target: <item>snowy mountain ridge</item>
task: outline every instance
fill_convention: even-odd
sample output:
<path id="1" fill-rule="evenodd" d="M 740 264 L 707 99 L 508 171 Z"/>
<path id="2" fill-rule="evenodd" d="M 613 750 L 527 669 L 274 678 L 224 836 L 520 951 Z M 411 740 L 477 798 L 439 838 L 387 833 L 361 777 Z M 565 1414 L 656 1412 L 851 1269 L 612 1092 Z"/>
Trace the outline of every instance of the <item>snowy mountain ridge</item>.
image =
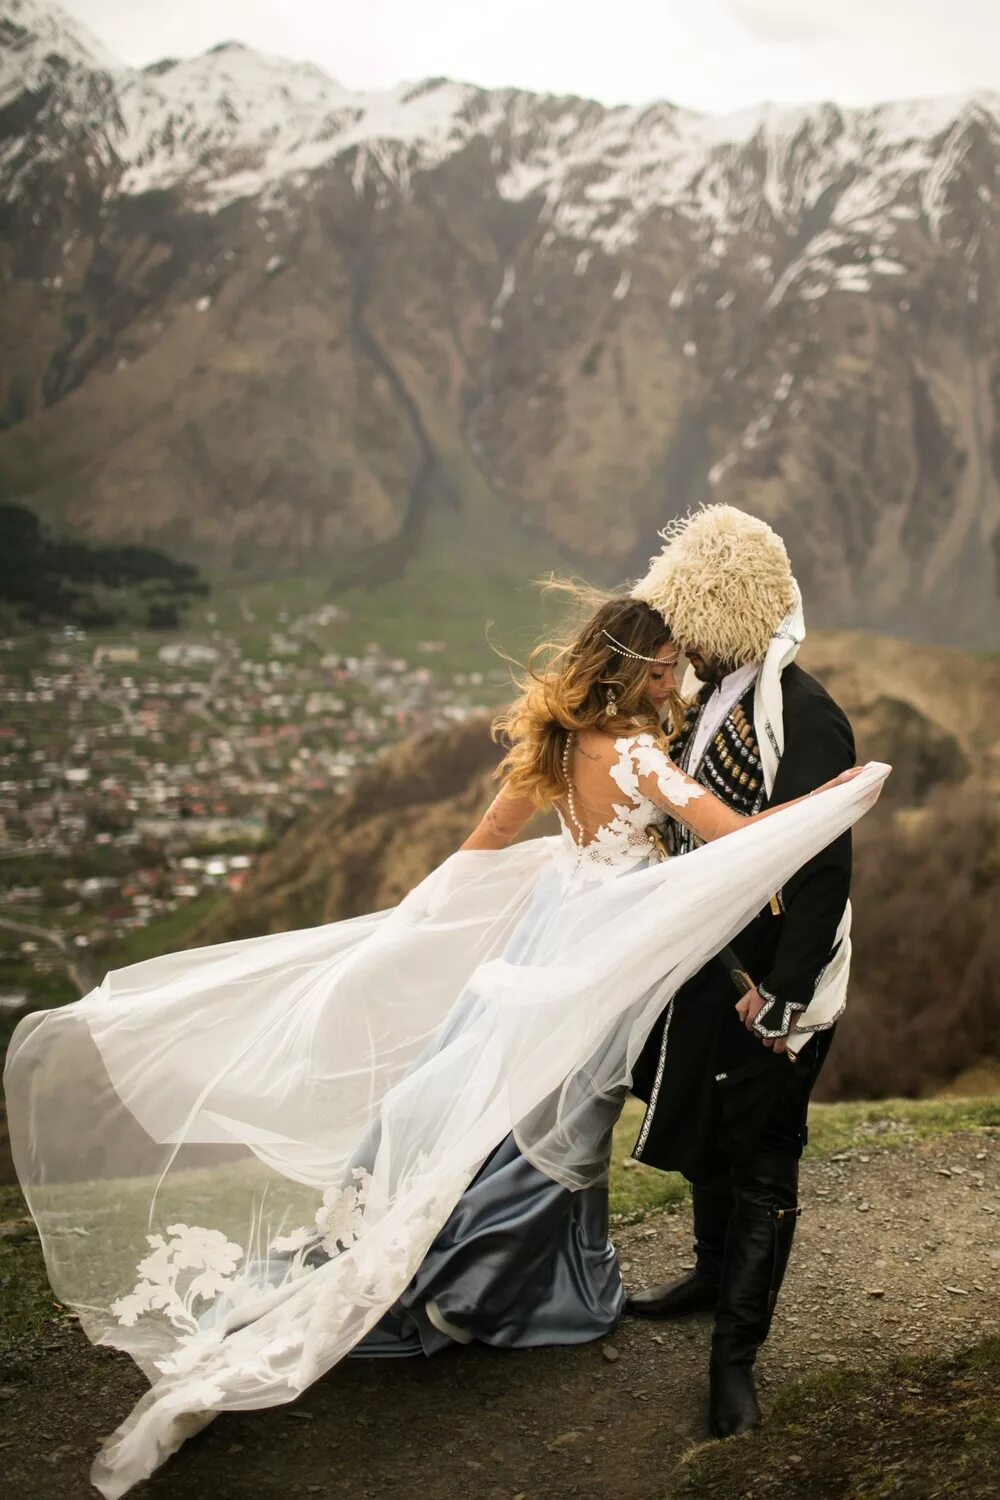
<path id="1" fill-rule="evenodd" d="M 991 93 L 842 110 L 830 104 L 745 109 L 728 115 L 705 115 L 666 104 L 609 108 L 586 100 L 495 90 L 439 79 L 368 93 L 347 91 L 315 65 L 271 57 L 231 42 L 198 56 L 132 69 L 121 63 L 64 9 L 45 0 L 6 0 L 0 27 L 0 109 L 27 94 L 46 118 L 58 111 L 61 128 L 48 134 L 59 141 L 75 129 L 87 134 L 108 172 L 105 193 L 130 195 L 181 187 L 192 205 L 211 212 L 241 198 L 260 197 L 265 207 L 308 185 L 309 173 L 350 155 L 356 191 L 371 183 L 377 194 L 407 189 L 415 173 L 432 169 L 480 136 L 489 142 L 498 195 L 513 201 L 541 199 L 551 234 L 612 253 L 635 243 L 644 219 L 664 209 L 687 214 L 720 235 L 747 227 L 748 216 L 770 213 L 778 223 L 794 219 L 830 189 L 841 188 L 836 218 L 854 226 L 901 203 L 901 216 L 920 214 L 936 233 L 943 215 L 949 170 L 958 167 L 974 126 L 1000 137 L 1000 95 Z M 38 160 L 37 151 L 20 152 L 17 137 L 6 141 L 0 161 L 0 183 L 6 197 L 17 197 Z"/>

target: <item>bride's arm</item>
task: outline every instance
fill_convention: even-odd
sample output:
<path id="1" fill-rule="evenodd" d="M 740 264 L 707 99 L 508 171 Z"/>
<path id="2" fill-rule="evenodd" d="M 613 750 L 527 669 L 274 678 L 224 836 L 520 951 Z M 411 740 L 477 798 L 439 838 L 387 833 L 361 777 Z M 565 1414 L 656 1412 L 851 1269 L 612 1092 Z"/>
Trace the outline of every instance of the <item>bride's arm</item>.
<path id="1" fill-rule="evenodd" d="M 475 829 L 460 847 L 461 850 L 495 850 L 506 847 L 522 829 L 537 810 L 535 805 L 528 797 L 516 797 L 502 789 L 495 798 Z"/>
<path id="2" fill-rule="evenodd" d="M 653 743 L 651 736 L 644 735 L 632 745 L 630 755 L 640 793 L 688 827 L 704 842 L 712 841 L 804 801 L 806 797 L 799 797 L 748 816 L 737 812 L 678 768 L 661 748 Z M 822 791 L 851 779 L 860 772 L 860 768 L 852 768 L 815 789 Z"/>

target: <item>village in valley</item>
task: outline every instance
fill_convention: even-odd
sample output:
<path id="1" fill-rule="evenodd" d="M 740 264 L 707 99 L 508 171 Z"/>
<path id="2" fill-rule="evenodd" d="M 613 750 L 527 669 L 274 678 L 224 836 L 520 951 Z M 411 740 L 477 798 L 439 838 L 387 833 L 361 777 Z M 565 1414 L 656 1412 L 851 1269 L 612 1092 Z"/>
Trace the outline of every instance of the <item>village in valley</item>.
<path id="1" fill-rule="evenodd" d="M 26 1009 L 67 1000 L 99 983 L 106 970 L 179 944 L 213 907 L 247 880 L 256 862 L 310 806 L 343 788 L 354 771 L 406 736 L 467 716 L 495 701 L 507 674 L 495 657 L 483 663 L 487 671 L 457 671 L 439 640 L 409 639 L 404 656 L 360 639 L 347 610 L 327 601 L 300 613 L 287 606 L 262 619 L 246 602 L 223 620 L 209 599 L 191 628 L 168 632 L 95 631 L 71 624 L 0 637 L 0 1025 L 5 1032 Z"/>

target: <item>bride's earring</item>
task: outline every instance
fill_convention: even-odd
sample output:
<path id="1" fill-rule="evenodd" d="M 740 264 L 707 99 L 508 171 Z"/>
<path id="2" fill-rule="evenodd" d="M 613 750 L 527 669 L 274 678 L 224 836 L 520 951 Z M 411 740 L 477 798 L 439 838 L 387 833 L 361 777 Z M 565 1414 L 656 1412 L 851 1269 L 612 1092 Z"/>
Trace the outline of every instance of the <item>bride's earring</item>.
<path id="1" fill-rule="evenodd" d="M 617 698 L 613 688 L 609 688 L 606 703 L 606 715 L 609 717 L 615 717 L 618 712 L 618 707 Z"/>

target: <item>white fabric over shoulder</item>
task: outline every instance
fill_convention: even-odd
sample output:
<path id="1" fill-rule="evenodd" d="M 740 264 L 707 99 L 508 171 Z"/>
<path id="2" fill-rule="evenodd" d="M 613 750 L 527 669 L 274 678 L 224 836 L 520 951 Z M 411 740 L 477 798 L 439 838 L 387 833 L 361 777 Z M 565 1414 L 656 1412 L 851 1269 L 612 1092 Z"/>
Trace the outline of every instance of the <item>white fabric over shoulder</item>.
<path id="1" fill-rule="evenodd" d="M 807 633 L 799 584 L 793 580 L 795 598 L 793 607 L 774 634 L 756 682 L 753 711 L 754 728 L 759 747 L 766 793 L 771 796 L 785 740 L 781 675 L 797 655 Z M 814 1032 L 831 1027 L 845 1009 L 850 971 L 852 907 L 848 900 L 835 937 L 834 957 L 820 973 L 810 1005 L 794 1019 L 788 1042 L 788 1051 L 799 1054 Z"/>
<path id="2" fill-rule="evenodd" d="M 806 630 L 801 595 L 797 582 L 793 579 L 795 601 L 791 610 L 773 635 L 755 685 L 753 712 L 754 729 L 760 752 L 766 793 L 770 798 L 779 762 L 784 750 L 784 731 L 781 674 L 797 655 L 806 635 Z"/>
<path id="3" fill-rule="evenodd" d="M 834 941 L 834 955 L 818 977 L 813 996 L 807 1007 L 794 1018 L 787 1044 L 788 1050 L 798 1055 L 814 1033 L 831 1028 L 846 1008 L 852 949 L 851 939 L 852 905 L 848 899 Z"/>

